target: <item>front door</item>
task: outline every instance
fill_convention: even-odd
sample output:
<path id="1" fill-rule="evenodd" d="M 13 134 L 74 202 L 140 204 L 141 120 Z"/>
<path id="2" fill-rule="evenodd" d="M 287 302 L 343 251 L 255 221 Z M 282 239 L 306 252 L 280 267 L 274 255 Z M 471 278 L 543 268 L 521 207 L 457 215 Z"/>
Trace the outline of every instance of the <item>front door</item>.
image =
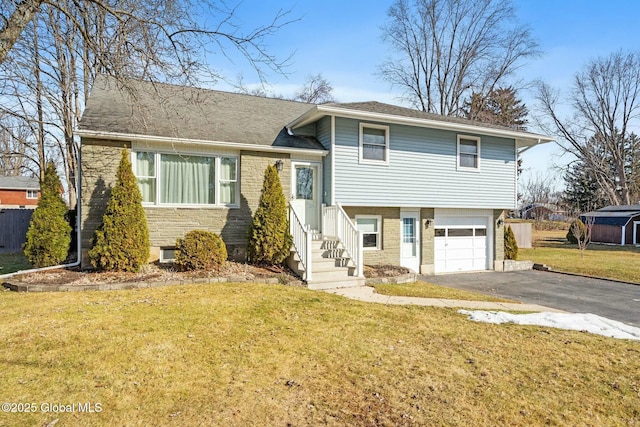
<path id="1" fill-rule="evenodd" d="M 292 204 L 302 223 L 310 226 L 311 229 L 320 231 L 319 223 L 320 213 L 319 168 L 318 164 L 308 163 L 293 163 L 292 184 Z"/>
<path id="2" fill-rule="evenodd" d="M 413 211 L 402 211 L 400 219 L 401 233 L 401 266 L 411 269 L 415 272 L 419 272 L 420 265 L 419 218 L 419 212 Z"/>

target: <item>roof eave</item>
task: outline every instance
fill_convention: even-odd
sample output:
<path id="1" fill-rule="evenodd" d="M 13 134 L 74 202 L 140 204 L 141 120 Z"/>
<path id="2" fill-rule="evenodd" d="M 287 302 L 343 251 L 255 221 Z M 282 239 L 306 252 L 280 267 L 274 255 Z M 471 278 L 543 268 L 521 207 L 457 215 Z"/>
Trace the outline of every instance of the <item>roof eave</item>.
<path id="1" fill-rule="evenodd" d="M 535 146 L 540 144 L 554 141 L 554 139 L 547 136 L 505 129 L 499 129 L 482 126 L 420 118 L 407 117 L 389 114 L 362 111 L 324 105 L 319 105 L 313 107 L 302 115 L 291 122 L 286 126 L 293 129 L 305 126 L 316 121 L 325 115 L 356 119 L 361 119 L 414 126 L 434 128 L 438 129 L 481 134 L 515 139 L 518 148 Z"/>
<path id="2" fill-rule="evenodd" d="M 80 137 L 102 139 L 124 141 L 154 143 L 167 143 L 186 144 L 213 147 L 219 147 L 264 152 L 271 152 L 308 155 L 317 155 L 326 156 L 329 152 L 328 150 L 308 149 L 265 145 L 238 143 L 222 141 L 203 140 L 147 135 L 131 134 L 83 129 L 78 129 L 77 133 Z"/>

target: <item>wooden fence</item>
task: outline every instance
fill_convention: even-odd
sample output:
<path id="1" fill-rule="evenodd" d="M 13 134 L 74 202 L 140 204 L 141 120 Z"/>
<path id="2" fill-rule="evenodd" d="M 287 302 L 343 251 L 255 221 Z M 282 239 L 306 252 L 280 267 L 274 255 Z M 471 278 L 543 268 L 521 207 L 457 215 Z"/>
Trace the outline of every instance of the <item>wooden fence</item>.
<path id="1" fill-rule="evenodd" d="M 513 231 L 519 248 L 532 248 L 532 223 L 506 223 L 504 227 L 511 226 Z"/>
<path id="2" fill-rule="evenodd" d="M 0 253 L 18 252 L 22 250 L 22 245 L 26 239 L 26 234 L 33 211 L 32 209 L 0 209 Z"/>

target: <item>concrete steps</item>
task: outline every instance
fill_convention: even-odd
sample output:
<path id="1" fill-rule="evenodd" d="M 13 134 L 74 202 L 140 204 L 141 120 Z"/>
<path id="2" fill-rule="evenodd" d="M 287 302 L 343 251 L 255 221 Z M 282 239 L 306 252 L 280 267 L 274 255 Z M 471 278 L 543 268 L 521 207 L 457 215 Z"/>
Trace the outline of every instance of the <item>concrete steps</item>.
<path id="1" fill-rule="evenodd" d="M 331 289 L 349 287 L 362 286 L 366 283 L 364 277 L 360 278 L 355 276 L 356 272 L 355 267 L 351 265 L 350 259 L 346 254 L 339 241 L 330 239 L 312 241 L 312 255 L 311 259 L 312 269 L 311 280 L 307 282 L 307 286 L 311 289 Z M 302 277 L 304 272 L 301 268 L 297 255 L 293 250 L 289 263 L 290 267 Z"/>

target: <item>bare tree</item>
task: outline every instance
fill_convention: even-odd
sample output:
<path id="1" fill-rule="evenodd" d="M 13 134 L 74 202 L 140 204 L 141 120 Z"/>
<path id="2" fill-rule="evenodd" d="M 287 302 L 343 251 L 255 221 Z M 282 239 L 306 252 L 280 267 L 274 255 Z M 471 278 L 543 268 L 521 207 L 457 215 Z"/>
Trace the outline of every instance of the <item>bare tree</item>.
<path id="1" fill-rule="evenodd" d="M 584 252 L 591 241 L 593 226 L 595 222 L 595 218 L 591 216 L 586 217 L 584 222 L 576 220 L 571 224 L 569 233 L 570 232 L 576 240 L 582 258 L 584 256 Z"/>
<path id="2" fill-rule="evenodd" d="M 574 112 L 568 119 L 560 115 L 561 108 L 558 104 L 561 94 L 544 83 L 540 83 L 537 96 L 542 112 L 549 122 L 541 123 L 547 132 L 558 136 L 559 145 L 578 159 L 595 179 L 599 188 L 606 196 L 610 204 L 618 205 L 631 203 L 640 172 L 634 165 L 638 165 L 640 154 L 638 139 L 630 130 L 633 126 L 638 124 L 640 109 L 640 52 L 623 53 L 618 52 L 606 57 L 593 60 L 580 72 L 575 75 L 572 90 L 567 98 Z"/>
<path id="3" fill-rule="evenodd" d="M 459 116 L 464 99 L 474 93 L 487 94 L 504 83 L 522 65 L 522 61 L 539 53 L 537 45 L 526 27 L 513 23 L 515 19 L 514 7 L 511 0 L 396 0 L 388 12 L 390 23 L 383 28 L 383 37 L 397 53 L 380 67 L 381 77 L 404 90 L 406 99 L 423 111 L 447 115 Z"/>
<path id="4" fill-rule="evenodd" d="M 557 180 L 555 176 L 545 176 L 539 173 L 537 173 L 526 181 L 522 183 L 523 196 L 522 201 L 523 209 L 528 217 L 534 219 L 539 222 L 544 219 L 548 219 L 549 215 L 555 208 L 556 203 L 560 200 L 555 188 Z"/>
<path id="5" fill-rule="evenodd" d="M 296 100 L 308 103 L 317 104 L 321 104 L 335 102 L 332 94 L 333 88 L 329 81 L 324 78 L 319 72 L 318 74 L 308 76 L 306 81 L 302 88 L 296 93 L 293 99 Z"/>
<path id="6" fill-rule="evenodd" d="M 262 82 L 268 70 L 284 72 L 288 57 L 281 61 L 267 52 L 265 40 L 287 23 L 288 11 L 279 11 L 273 19 L 265 25 L 248 31 L 243 30 L 237 20 L 237 7 L 228 7 L 225 1 L 191 2 L 187 0 L 172 2 L 158 2 L 151 0 L 98 0 L 18 1 L 0 0 L 0 92 L 3 102 L 0 106 L 0 115 L 11 117 L 31 133 L 12 136 L 11 142 L 21 141 L 22 148 L 13 151 L 18 155 L 30 156 L 27 164 L 36 166 L 35 175 L 41 174 L 47 161 L 54 159 L 64 173 L 72 208 L 76 200 L 77 140 L 74 134 L 90 89 L 97 74 L 102 73 L 113 75 L 124 85 L 125 77 L 190 84 L 205 78 L 220 78 L 206 63 L 205 54 L 212 50 L 231 61 L 239 55 L 251 64 Z M 6 126 L 0 121 L 0 131 L 10 135 L 15 126 Z M 206 14 L 213 25 L 204 27 L 200 18 Z"/>

